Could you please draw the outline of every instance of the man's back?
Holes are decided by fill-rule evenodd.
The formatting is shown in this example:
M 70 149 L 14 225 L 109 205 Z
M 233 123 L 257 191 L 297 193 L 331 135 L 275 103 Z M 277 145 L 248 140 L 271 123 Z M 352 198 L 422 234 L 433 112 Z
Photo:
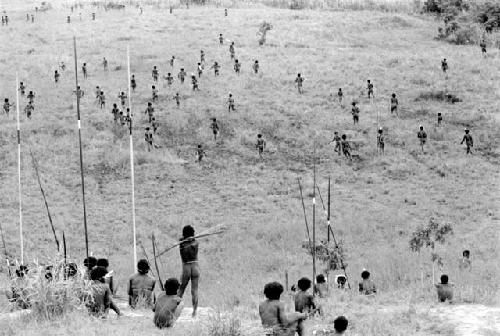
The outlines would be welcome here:
M 131 305 L 134 306 L 136 305 L 139 298 L 143 297 L 148 305 L 151 304 L 152 295 L 155 285 L 156 280 L 147 274 L 136 273 L 130 277 L 129 284 L 129 296 L 131 296 Z
M 161 329 L 167 327 L 172 327 L 182 310 L 182 299 L 175 295 L 167 295 L 163 293 L 158 296 L 156 303 L 154 307 L 154 322 L 157 327 Z
M 314 309 L 315 308 L 314 299 L 312 295 L 308 293 L 303 291 L 299 291 L 296 295 L 294 300 L 295 306 L 295 311 L 303 313 L 306 312 L 306 313 Z

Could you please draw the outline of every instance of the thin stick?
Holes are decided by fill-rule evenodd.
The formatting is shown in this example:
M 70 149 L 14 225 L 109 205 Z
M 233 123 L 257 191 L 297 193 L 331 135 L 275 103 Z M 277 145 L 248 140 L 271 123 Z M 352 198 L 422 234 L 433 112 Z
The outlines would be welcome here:
M 316 201 L 315 199 L 316 195 L 316 187 L 315 189 L 316 183 L 316 142 L 314 142 L 313 153 L 313 207 L 313 211 L 312 215 L 313 219 L 313 269 L 313 283 L 315 283 L 316 275 L 316 227 L 315 223 Z M 315 294 L 313 290 L 313 292 L 313 297 Z
M 85 239 L 86 257 L 89 257 L 88 235 L 87 222 L 86 208 L 85 197 L 85 186 L 83 166 L 83 155 L 81 135 L 81 130 L 80 107 L 80 91 L 78 85 L 78 69 L 76 45 L 76 38 L 74 35 L 74 50 L 75 72 L 76 95 L 77 97 L 77 120 L 79 140 L 80 167 L 81 177 L 82 192 L 83 214 L 84 223 Z
M 48 205 L 44 190 L 42 186 L 38 168 L 38 164 L 36 159 L 30 147 L 30 153 L 32 160 L 33 165 L 37 178 L 37 179 L 45 205 L 49 221 L 54 237 L 56 245 L 58 252 L 60 249 L 60 245 L 52 219 L 50 211 Z
M 65 266 L 67 263 L 67 249 L 65 235 L 64 230 L 62 234 L 63 240 L 63 248 L 64 262 Z
M 160 273 L 159 268 L 157 263 L 156 250 L 156 245 L 154 233 L 152 235 L 152 242 L 154 261 L 155 267 L 158 277 L 158 279 L 160 283 L 160 287 L 163 292 L 164 290 L 164 288 Z
M 328 229 L 327 234 L 327 238 L 328 244 L 330 241 L 330 221 L 331 211 L 330 207 L 331 203 L 331 180 L 329 175 L 328 182 L 328 206 L 327 221 Z
M 196 236 L 188 238 L 188 239 L 181 240 L 178 242 L 167 248 L 163 251 L 155 255 L 156 257 L 160 257 L 161 256 L 167 252 L 178 246 L 184 242 L 185 242 L 191 239 L 192 238 L 197 239 L 207 237 L 213 235 L 221 234 L 225 232 L 225 229 L 221 229 L 223 230 L 211 233 L 200 234 Z
M 309 244 L 309 248 L 311 245 L 311 241 L 309 229 L 305 207 L 303 196 L 301 183 L 299 178 L 297 178 L 298 183 L 300 192 L 301 199 L 304 216 L 305 223 L 306 227 Z
M 133 147 L 132 124 L 132 117 L 131 94 L 130 57 L 129 46 L 127 46 L 128 75 L 128 98 L 130 114 L 129 135 L 130 159 L 131 181 L 132 213 L 133 235 L 133 247 L 134 265 L 134 269 L 137 262 L 137 248 L 136 227 L 135 204 L 135 185 L 134 162 L 134 151 Z
M 23 231 L 22 205 L 21 176 L 21 147 L 20 124 L 20 119 L 19 96 L 19 91 L 17 87 L 18 79 L 18 74 L 16 71 L 16 101 L 17 123 L 17 130 L 18 152 L 18 188 L 19 210 L 19 224 L 20 244 L 21 260 L 21 264 L 24 265 L 24 252 Z

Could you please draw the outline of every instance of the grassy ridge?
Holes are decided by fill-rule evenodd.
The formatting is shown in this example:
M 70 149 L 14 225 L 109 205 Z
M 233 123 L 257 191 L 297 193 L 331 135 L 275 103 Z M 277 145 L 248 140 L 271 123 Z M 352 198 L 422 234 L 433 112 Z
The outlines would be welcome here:
M 312 189 L 312 149 L 314 139 L 318 145 L 320 187 L 326 194 L 326 178 L 330 175 L 333 181 L 333 224 L 347 247 L 349 270 L 355 280 L 364 266 L 370 269 L 381 290 L 402 298 L 419 286 L 419 259 L 408 251 L 409 235 L 431 216 L 453 223 L 456 234 L 445 249 L 439 251 L 445 258 L 445 271 L 463 287 L 464 300 L 488 302 L 496 286 L 489 281 L 498 273 L 495 228 L 498 223 L 498 138 L 493 137 L 498 126 L 496 103 L 500 97 L 496 64 L 498 54 L 481 59 L 477 48 L 448 46 L 434 41 L 435 24 L 419 17 L 368 12 L 327 13 L 261 9 L 232 10 L 226 19 L 222 11 L 209 8 L 175 11 L 173 16 L 147 8 L 142 18 L 135 11 L 98 13 L 98 21 L 90 22 L 90 10 L 83 10 L 83 20 L 65 24 L 66 11 L 53 11 L 37 17 L 37 23 L 24 25 L 24 13 L 12 13 L 8 34 L 11 48 L 0 51 L 0 71 L 5 75 L 0 83 L 2 95 L 14 99 L 13 85 L 17 68 L 23 81 L 37 93 L 34 119 L 22 123 L 23 139 L 30 142 L 38 157 L 49 202 L 57 226 L 66 232 L 72 257 L 81 259 L 84 251 L 76 126 L 71 38 L 74 30 L 78 38 L 80 62 L 88 62 L 90 78 L 80 82 L 87 94 L 81 108 L 91 249 L 97 256 L 108 256 L 122 286 L 132 267 L 128 141 L 125 129 L 113 129 L 110 107 L 117 93 L 126 89 L 126 46 L 130 43 L 132 67 L 140 86 L 133 98 L 136 152 L 136 196 L 139 240 L 150 250 L 149 237 L 153 231 L 162 247 L 176 240 L 183 225 L 192 224 L 199 230 L 222 222 L 233 229 L 226 235 L 202 241 L 202 265 L 201 304 L 222 307 L 238 304 L 253 308 L 266 281 L 281 278 L 287 269 L 293 280 L 310 272 L 309 260 L 300 246 L 305 234 L 295 177 L 303 177 L 307 195 Z M 181 65 L 193 73 L 201 48 L 206 51 L 208 64 L 215 60 L 222 64 L 221 77 L 215 79 L 208 70 L 200 81 L 200 93 L 192 93 L 188 84 L 169 90 L 160 85 L 160 103 L 156 106 L 160 127 L 157 139 L 163 149 L 146 154 L 142 132 L 147 120 L 142 112 L 150 95 L 152 65 L 158 65 L 162 75 L 169 69 L 167 63 L 171 55 L 177 56 L 174 76 Z M 44 260 L 53 253 L 53 244 L 25 141 L 23 149 L 23 201 L 27 255 Z M 17 256 L 17 195 L 15 121 L 2 116 L 0 158 L 1 189 L 2 197 L 0 209 L 9 249 Z M 362 143 L 357 153 L 362 159 L 351 164 L 337 157 L 329 144 L 335 129 Z M 360 101 L 361 125 L 353 128 L 349 111 L 340 108 L 331 96 L 340 86 L 346 92 L 346 102 Z M 472 248 L 476 271 L 467 285 L 458 275 L 458 258 L 463 248 Z M 236 76 L 232 70 L 226 45 L 219 47 L 216 38 L 221 31 L 227 39 L 236 40 L 236 55 L 243 64 L 242 76 Z M 415 98 L 446 88 L 464 101 L 454 105 Z M 376 157 L 377 109 L 388 134 L 386 156 Z M 465 124 L 472 128 L 477 155 L 467 158 L 459 145 Z M 266 47 L 258 48 L 255 33 L 263 19 L 273 24 Z M 260 162 L 253 147 L 256 133 L 265 135 L 269 149 L 264 163 Z M 419 123 L 427 128 L 430 139 L 426 154 L 421 155 L 415 138 Z M 165 274 L 178 275 L 180 265 L 176 251 L 163 258 Z M 102 111 L 95 106 L 92 92 L 97 84 L 106 91 L 108 107 Z M 209 126 L 211 116 L 221 121 L 222 139 L 218 145 L 212 144 Z M 397 92 L 402 110 L 399 120 L 389 116 L 389 94 Z M 194 148 L 199 142 L 207 146 L 208 160 L 202 165 L 194 164 Z M 56 87 L 51 76 L 58 61 L 64 60 L 69 67 Z M 360 96 L 369 77 L 374 82 L 376 99 L 372 103 Z M 292 82 L 298 71 L 305 75 L 305 95 L 298 96 Z M 230 90 L 236 98 L 237 112 L 228 116 L 224 102 Z M 439 60 L 447 56 L 451 67 L 449 81 L 445 81 L 439 70 Z M 250 69 L 253 59 L 260 59 L 262 74 L 254 77 Z M 177 90 L 184 97 L 179 110 L 170 98 Z M 438 110 L 444 114 L 445 128 L 434 127 Z M 99 64 L 104 55 L 110 62 L 110 72 L 103 73 Z M 423 297 L 434 299 L 430 289 Z M 318 234 L 327 236 L 323 225 Z

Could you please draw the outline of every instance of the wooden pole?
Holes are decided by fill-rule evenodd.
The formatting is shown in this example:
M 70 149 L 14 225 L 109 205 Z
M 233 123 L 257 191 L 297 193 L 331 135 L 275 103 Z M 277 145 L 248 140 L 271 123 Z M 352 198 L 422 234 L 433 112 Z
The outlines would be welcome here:
M 160 273 L 159 268 L 157 263 L 156 250 L 156 245 L 154 233 L 152 235 L 152 241 L 153 255 L 155 267 L 158 276 L 158 280 L 160 283 L 160 287 L 163 292 L 164 288 Z
M 304 216 L 304 217 L 306 228 L 308 239 L 309 244 L 309 248 L 311 248 L 312 244 L 310 236 L 309 226 L 308 225 L 307 218 L 304 201 L 303 196 L 301 183 L 299 178 L 297 178 L 297 180 L 299 187 L 301 199 Z
M 63 248 L 64 262 L 65 267 L 67 264 L 67 249 L 65 235 L 64 230 L 62 235 L 63 239 Z
M 313 215 L 312 213 L 313 219 L 312 227 L 313 233 L 313 247 L 312 245 L 313 253 L 313 277 L 312 281 L 314 285 L 315 284 L 316 274 L 316 227 L 315 222 L 316 202 L 316 198 L 315 200 L 316 194 L 316 160 L 316 142 L 314 142 L 313 157 L 313 211 Z M 314 291 L 313 290 L 313 295 L 315 295 Z
M 87 219 L 85 198 L 85 183 L 84 178 L 83 159 L 83 155 L 81 135 L 81 130 L 80 107 L 80 90 L 78 84 L 78 64 L 77 60 L 76 39 L 75 35 L 73 39 L 74 43 L 74 50 L 75 72 L 75 83 L 76 87 L 77 107 L 77 121 L 79 140 L 79 148 L 80 164 L 81 180 L 82 192 L 83 214 L 84 226 L 85 240 L 86 258 L 90 257 L 89 256 L 89 249 L 88 236 Z
M 131 92 L 130 57 L 129 46 L 127 46 L 127 59 L 128 65 L 127 69 L 128 75 L 128 98 L 130 114 L 129 136 L 130 158 L 131 182 L 132 214 L 133 236 L 133 252 L 134 262 L 133 269 L 135 269 L 137 262 L 137 246 L 136 227 L 135 204 L 135 185 L 134 162 L 134 151 L 133 147 L 132 124 L 132 115 L 131 96 Z
M 331 213 L 330 209 L 331 201 L 331 180 L 329 175 L 328 182 L 328 202 L 327 221 L 328 228 L 327 235 L 327 241 L 329 244 L 330 240 L 330 217 Z
M 22 205 L 22 200 L 21 177 L 21 147 L 20 124 L 20 118 L 19 95 L 19 91 L 17 85 L 19 81 L 18 78 L 18 73 L 16 71 L 16 101 L 17 123 L 17 131 L 18 153 L 18 188 L 19 210 L 19 229 L 20 241 L 21 265 L 24 265 L 24 251 L 23 230 Z

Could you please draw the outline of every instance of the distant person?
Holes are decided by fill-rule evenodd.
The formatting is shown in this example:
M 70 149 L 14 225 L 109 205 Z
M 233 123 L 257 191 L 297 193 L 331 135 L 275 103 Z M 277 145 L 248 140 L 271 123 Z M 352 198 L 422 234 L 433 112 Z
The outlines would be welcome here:
M 295 312 L 288 315 L 285 311 L 285 307 L 284 303 L 280 301 L 280 297 L 284 290 L 282 285 L 277 282 L 272 282 L 265 285 L 264 290 L 264 295 L 266 296 L 266 300 L 260 303 L 259 308 L 259 313 L 262 325 L 266 330 L 266 335 L 274 335 L 287 336 L 294 335 L 299 321 L 306 319 L 308 314 Z
M 480 45 L 481 51 L 484 56 L 486 56 L 487 51 L 486 48 L 487 47 L 486 42 L 483 38 L 480 43 Z
M 24 111 L 28 119 L 31 119 L 32 114 L 34 111 L 34 107 L 32 103 L 33 102 L 27 102 L 29 103 L 25 106 Z
M 352 106 L 351 113 L 353 117 L 353 123 L 354 125 L 359 124 L 359 116 L 360 110 L 358 106 L 357 107 L 356 102 L 352 102 Z
M 469 130 L 467 129 L 465 129 L 465 134 L 460 144 L 466 143 L 466 154 L 472 154 L 473 140 L 472 136 L 469 134 Z
M 223 35 L 221 32 L 219 35 L 219 44 L 222 45 L 223 45 L 224 40 Z
M 106 100 L 104 92 L 105 91 L 101 91 L 99 97 L 99 101 L 100 107 L 101 109 L 105 108 L 105 102 Z
M 335 131 L 334 134 L 334 136 L 331 142 L 329 143 L 335 142 L 334 151 L 338 153 L 338 155 L 340 155 L 342 154 L 341 143 L 341 137 L 339 136 L 337 131 Z
M 460 264 L 459 266 L 461 270 L 471 270 L 472 267 L 470 257 L 470 251 L 468 250 L 464 250 L 463 253 L 461 261 L 460 259 Z
M 108 62 L 106 58 L 104 56 L 103 60 L 102 65 L 103 63 L 103 70 L 106 71 L 107 71 L 108 67 Z
M 337 93 L 338 101 L 339 103 L 342 108 L 344 107 L 343 104 L 343 93 L 342 88 L 339 88 Z
M 55 70 L 54 75 L 54 79 L 55 83 L 58 83 L 59 82 L 60 74 L 59 75 L 58 70 Z
M 83 77 L 86 78 L 87 78 L 88 74 L 87 69 L 87 64 L 85 63 L 83 63 L 82 69 Z
M 103 267 L 97 266 L 90 273 L 90 280 L 92 281 L 91 290 L 91 295 L 92 299 L 87 302 L 87 308 L 91 314 L 97 317 L 106 317 L 109 309 L 113 309 L 117 315 L 122 315 L 119 309 L 113 301 L 112 298 L 112 293 L 109 287 L 105 282 L 104 278 L 107 274 L 107 270 Z
M 334 326 L 335 334 L 333 335 L 344 335 L 346 330 L 348 326 L 348 320 L 343 316 L 338 316 L 334 321 Z
M 266 146 L 266 141 L 263 139 L 262 134 L 258 134 L 257 136 L 257 140 L 256 147 L 258 150 L 258 152 L 260 159 L 263 159 L 263 152 Z
M 163 77 L 166 79 L 168 87 L 169 85 L 170 87 L 173 83 L 174 79 L 170 72 L 169 73 L 168 71 L 167 76 Z
M 438 126 L 441 126 L 443 118 L 442 119 L 442 114 L 443 113 L 439 112 L 437 114 L 437 122 Z
M 184 69 L 185 68 L 181 68 L 179 74 L 178 73 L 178 77 L 180 80 L 181 84 L 183 84 L 186 76 L 187 76 L 187 74 Z
M 195 229 L 190 225 L 186 225 L 183 229 L 179 247 L 182 263 L 183 264 L 182 269 L 181 283 L 178 294 L 180 298 L 182 298 L 189 282 L 191 282 L 191 291 L 193 311 L 192 317 L 195 317 L 197 313 L 198 303 L 198 287 L 200 275 L 200 271 L 198 263 L 198 254 L 199 246 L 198 242 L 195 238 Z
M 196 152 L 197 162 L 200 163 L 201 163 L 203 159 L 206 155 L 206 154 L 200 143 L 197 147 Z
M 378 131 L 377 140 L 377 144 L 378 154 L 384 154 L 385 143 L 384 139 L 383 130 L 381 127 Z
M 180 106 L 180 101 L 181 99 L 179 93 L 177 92 L 174 96 L 173 98 L 176 102 L 177 107 L 179 108 Z
M 172 67 L 173 68 L 175 61 L 175 56 L 172 56 L 169 62 L 171 68 Z
M 259 67 L 259 63 L 258 60 L 255 60 L 253 65 L 252 68 L 255 74 L 258 74 L 260 66 Z
M 153 147 L 154 149 L 153 140 L 153 134 L 150 129 L 150 127 L 146 127 L 145 130 L 145 139 L 148 151 L 149 153 Z M 122 125 L 124 125 L 124 122 L 122 122 Z M 123 114 L 123 112 L 119 112 L 122 114 Z
M 121 92 L 118 96 L 118 97 L 120 100 L 122 108 L 125 107 L 126 103 L 127 95 L 123 92 Z
M 23 82 L 20 82 L 19 87 L 19 89 L 18 89 L 21 95 L 22 96 L 26 95 L 25 94 L 26 87 Z
M 35 93 L 33 91 L 29 91 L 28 95 L 27 96 L 29 102 L 33 103 L 35 98 Z
M 210 69 L 214 68 L 212 69 L 214 69 L 214 74 L 215 76 L 219 76 L 219 74 L 220 66 L 217 61 L 215 61 L 213 65 L 212 65 Z
M 80 87 L 81 86 L 77 86 L 77 89 L 74 91 L 72 91 L 76 94 L 77 98 L 81 99 L 82 98 L 84 97 L 85 93 Z
M 15 105 L 12 102 L 12 104 L 10 103 L 8 98 L 5 98 L 4 100 L 3 109 L 4 113 L 8 116 L 9 116 L 10 110 L 11 107 Z
M 210 128 L 211 128 L 213 133 L 214 139 L 216 142 L 219 131 L 219 127 L 216 118 L 213 118 L 212 121 Z
M 101 91 L 100 87 L 98 86 L 96 86 L 95 91 L 95 98 L 96 102 L 99 102 Z
M 235 101 L 231 93 L 229 93 L 228 102 L 228 112 L 235 111 Z
M 156 82 L 158 81 L 159 73 L 158 68 L 157 70 L 157 66 L 153 66 L 152 75 L 153 81 Z
M 437 291 L 437 293 L 439 302 L 444 302 L 449 301 L 447 302 L 452 303 L 453 297 L 453 288 L 452 284 L 449 284 L 448 281 L 449 280 L 447 275 L 443 274 L 440 278 L 441 283 L 435 284 Z
M 391 114 L 394 113 L 397 115 L 398 115 L 398 105 L 399 103 L 395 93 L 393 93 L 391 97 Z
M 34 16 L 32 13 L 31 18 L 31 23 L 34 23 Z
M 351 147 L 348 141 L 347 142 L 347 138 L 346 134 L 343 134 L 341 137 L 342 140 L 341 141 L 342 152 L 346 158 L 352 159 L 351 152 L 350 154 L 351 148 Z
M 131 78 L 131 88 L 134 93 L 136 88 L 137 87 L 137 83 L 135 77 L 135 75 L 132 75 Z
M 346 275 L 340 274 L 338 275 L 337 275 L 335 279 L 335 283 L 337 284 L 337 288 L 340 289 L 346 289 L 347 281 Z
M 316 304 L 314 300 L 314 296 L 307 291 L 311 288 L 311 280 L 305 277 L 298 280 L 298 286 L 299 290 L 295 296 L 294 301 L 295 311 L 299 313 L 304 313 L 308 316 L 314 314 L 317 310 Z M 305 332 L 304 319 L 298 320 L 297 328 L 297 332 L 299 336 L 305 336 Z
M 148 102 L 148 105 L 144 113 L 148 115 L 148 122 L 151 123 L 151 121 L 154 115 L 154 107 L 153 107 L 151 102 Z
M 427 137 L 427 135 L 425 131 L 424 130 L 423 126 L 420 126 L 419 128 L 419 132 L 417 133 L 417 137 L 419 140 L 420 145 L 421 147 L 421 151 L 424 152 L 424 147 L 426 143 Z
M 295 82 L 297 86 L 299 94 L 302 94 L 303 92 L 302 86 L 303 86 L 304 79 L 299 72 L 295 80 Z
M 191 76 L 192 90 L 195 91 L 199 91 L 198 82 L 198 81 L 194 74 Z
M 443 72 L 446 74 L 449 67 L 447 61 L 447 60 L 445 57 L 441 62 L 441 67 Z
M 203 73 L 203 67 L 201 63 L 197 63 L 197 66 L 198 78 L 201 78 L 201 76 Z
M 202 49 L 200 52 L 200 63 L 204 64 L 205 62 L 205 53 Z
M 373 91 L 373 87 L 374 87 L 372 83 L 371 84 L 371 80 L 367 80 L 367 86 L 368 98 L 374 97 Z
M 109 287 L 112 294 L 115 290 L 114 283 L 113 271 L 108 271 L 109 263 L 108 259 L 104 258 L 99 258 L 97 261 L 96 266 L 98 267 L 102 267 L 107 272 L 105 276 L 104 277 L 104 281 Z
M 329 292 L 327 283 L 324 275 L 323 274 L 319 274 L 316 278 L 316 283 L 314 287 L 314 291 L 319 297 L 323 299 L 328 297 L 328 292 Z
M 155 85 L 152 85 L 152 100 L 153 102 L 157 102 L 159 98 L 158 94 L 158 90 Z
M 113 119 L 114 123 L 117 123 L 119 115 L 120 110 L 118 108 L 116 103 L 114 103 L 111 112 L 113 115 Z
M 177 294 L 180 286 L 179 281 L 175 278 L 170 278 L 165 281 L 164 288 L 165 292 L 160 293 L 153 308 L 154 316 L 153 320 L 156 327 L 160 329 L 173 327 L 175 322 L 180 315 L 183 309 L 183 304 L 182 299 Z
M 148 274 L 150 268 L 149 263 L 144 259 L 138 260 L 137 268 L 138 272 L 131 276 L 129 279 L 127 292 L 129 297 L 129 304 L 131 308 L 136 308 L 137 304 L 144 302 L 146 306 L 153 308 L 154 296 L 154 291 L 156 280 Z
M 241 63 L 237 60 L 239 59 L 235 59 L 234 64 L 234 69 L 236 74 L 239 75 L 240 73 L 241 67 Z
M 372 295 L 376 293 L 376 288 L 374 282 L 370 279 L 371 273 L 366 270 L 365 270 L 361 273 L 362 281 L 359 285 L 359 292 L 364 295 Z
M 153 116 L 151 123 L 151 125 L 153 129 L 153 132 L 155 135 L 159 127 L 159 124 Z
M 231 59 L 233 60 L 235 57 L 235 47 L 234 42 L 235 41 L 231 42 L 229 49 Z

